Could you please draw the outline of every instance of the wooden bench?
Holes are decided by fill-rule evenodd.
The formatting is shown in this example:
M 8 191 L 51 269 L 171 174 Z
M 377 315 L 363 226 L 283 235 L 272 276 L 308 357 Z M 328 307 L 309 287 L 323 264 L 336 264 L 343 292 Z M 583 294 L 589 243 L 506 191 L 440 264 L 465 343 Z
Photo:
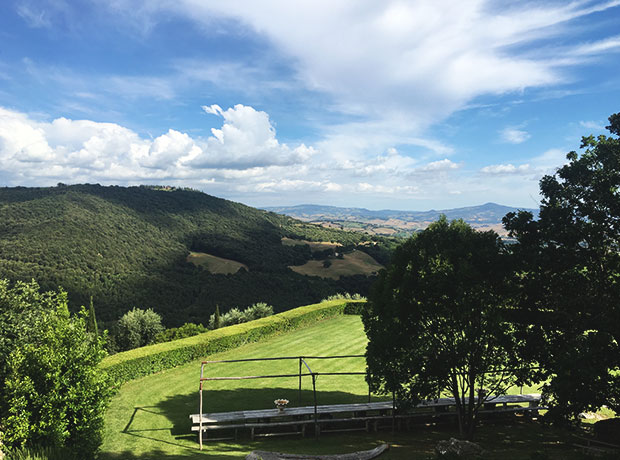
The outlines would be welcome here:
M 257 436 L 305 435 L 307 426 L 316 424 L 316 436 L 323 432 L 355 431 L 360 430 L 371 431 L 371 427 L 377 432 L 381 421 L 387 421 L 396 430 L 395 421 L 401 427 L 402 421 L 406 421 L 408 430 L 410 421 L 422 418 L 436 419 L 455 416 L 455 401 L 451 398 L 441 398 L 436 400 L 428 400 L 411 408 L 408 412 L 392 414 L 392 402 L 381 402 L 335 405 L 311 406 L 288 408 L 281 412 L 274 409 L 269 409 L 220 413 L 196 414 L 190 415 L 193 425 L 191 431 L 199 431 L 202 421 L 202 432 L 207 433 L 213 430 L 234 430 L 234 438 L 216 438 L 219 439 L 237 439 L 238 429 L 249 429 L 252 440 Z M 533 414 L 547 408 L 540 406 L 540 395 L 532 394 L 530 395 L 511 395 L 495 397 L 486 402 L 479 412 L 480 416 L 516 413 Z M 297 427 L 292 431 L 278 431 L 283 427 Z M 517 405 L 513 404 L 527 404 L 527 406 Z

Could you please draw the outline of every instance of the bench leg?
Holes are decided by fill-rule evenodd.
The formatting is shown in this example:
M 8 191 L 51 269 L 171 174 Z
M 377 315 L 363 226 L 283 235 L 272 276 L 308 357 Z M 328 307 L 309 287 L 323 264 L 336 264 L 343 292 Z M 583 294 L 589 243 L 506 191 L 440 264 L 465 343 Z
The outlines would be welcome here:
M 306 425 L 304 424 L 302 424 L 301 428 L 302 438 L 305 437 L 305 433 Z
M 255 437 L 255 428 L 253 427 L 251 427 L 251 440 L 253 441 Z

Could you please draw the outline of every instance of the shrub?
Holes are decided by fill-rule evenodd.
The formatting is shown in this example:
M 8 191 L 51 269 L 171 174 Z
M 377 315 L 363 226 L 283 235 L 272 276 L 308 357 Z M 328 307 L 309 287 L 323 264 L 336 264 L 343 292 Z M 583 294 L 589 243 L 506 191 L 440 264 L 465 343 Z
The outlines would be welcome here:
M 222 327 L 238 324 L 273 315 L 273 307 L 264 303 L 256 303 L 242 311 L 236 307 L 233 308 L 223 315 L 219 315 L 219 307 L 216 307 L 216 313 L 210 316 L 209 325 L 209 329 L 215 329 Z M 220 321 L 216 321 L 218 317 Z
M 157 344 L 116 354 L 108 357 L 102 362 L 101 367 L 119 384 L 143 376 L 173 367 L 248 343 L 256 342 L 265 338 L 308 325 L 324 319 L 343 314 L 348 302 L 341 300 L 336 300 L 298 308 L 247 323 L 231 326 L 209 331 L 199 335 L 171 342 Z
M 155 339 L 154 343 L 162 343 L 189 337 L 194 336 L 207 331 L 208 329 L 201 324 L 187 323 L 177 328 L 170 328 L 158 333 Z
M 364 301 L 366 301 L 366 298 L 357 293 L 352 294 L 352 295 L 348 293 L 340 293 L 332 295 L 331 295 L 324 299 L 322 301 L 343 300 Z
M 11 289 L 6 281 L 0 282 L 0 370 L 3 377 L 0 381 L 0 417 L 3 426 L 2 441 L 11 452 L 15 448 L 44 446 L 52 448 L 69 447 L 83 458 L 91 457 L 100 445 L 103 426 L 103 418 L 111 393 L 109 382 L 97 366 L 105 354 L 103 347 L 105 338 L 87 332 L 87 313 L 83 307 L 78 316 L 69 315 L 66 292 L 40 293 L 37 283 L 18 283 Z
M 248 321 L 244 313 L 239 309 L 235 307 L 231 309 L 225 314 L 221 316 L 221 327 L 223 327 L 231 325 L 240 324 Z
M 273 315 L 274 311 L 272 306 L 262 302 L 260 303 L 256 303 L 246 309 L 244 312 L 248 321 L 250 321 L 266 317 Z
M 148 345 L 154 342 L 157 335 L 164 330 L 161 321 L 161 316 L 156 313 L 151 309 L 143 310 L 134 307 L 134 308 L 123 315 L 117 323 L 115 334 L 116 343 L 120 351 L 123 351 Z

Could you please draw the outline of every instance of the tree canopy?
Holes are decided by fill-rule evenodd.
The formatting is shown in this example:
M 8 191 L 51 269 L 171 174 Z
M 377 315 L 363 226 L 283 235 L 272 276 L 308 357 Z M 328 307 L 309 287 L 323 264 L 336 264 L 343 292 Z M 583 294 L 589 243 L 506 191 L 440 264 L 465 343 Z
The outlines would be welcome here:
M 83 184 L 44 188 L 0 187 L 0 274 L 11 281 L 36 279 L 44 290 L 53 290 L 60 286 L 67 291 L 71 306 L 87 305 L 92 295 L 100 328 L 116 320 L 133 306 L 155 309 L 167 327 L 179 326 L 186 322 L 206 323 L 218 302 L 223 313 L 233 306 L 245 307 L 257 302 L 267 302 L 279 311 L 315 302 L 329 295 L 344 291 L 366 294 L 374 278 L 361 275 L 343 277 L 339 280 L 304 276 L 290 270 L 288 266 L 301 265 L 311 259 L 312 253 L 307 245 L 282 245 L 282 237 L 315 241 L 333 241 L 371 253 L 381 261 L 390 256 L 390 239 L 372 236 L 377 245 L 359 245 L 371 237 L 358 233 L 324 228 L 194 191 L 159 187 L 126 187 Z M 249 268 L 233 274 L 217 274 L 188 262 L 189 252 L 202 252 L 245 264 Z
M 539 183 L 542 197 L 538 221 L 529 212 L 511 213 L 504 218 L 504 225 L 516 242 L 512 249 L 519 262 L 517 277 L 521 294 L 517 306 L 524 320 L 519 331 L 527 341 L 526 353 L 540 364 L 540 380 L 547 380 L 543 392 L 552 408 L 551 413 L 565 419 L 588 409 L 595 409 L 604 404 L 620 410 L 620 252 L 620 141 L 616 136 L 583 136 L 580 154 L 574 151 L 567 154 L 567 163 L 554 174 L 544 176 Z M 620 114 L 613 114 L 607 129 L 613 134 L 620 135 Z
M 493 232 L 478 232 L 462 221 L 448 222 L 444 217 L 413 237 L 397 248 L 388 269 L 381 272 L 369 299 L 370 305 L 363 315 L 364 327 L 369 339 L 367 358 L 371 386 L 381 393 L 393 392 L 401 399 L 415 402 L 427 398 L 435 398 L 446 392 L 456 399 L 461 435 L 472 437 L 477 411 L 485 399 L 484 394 L 499 394 L 516 381 L 515 369 L 525 367 L 516 350 L 519 345 L 506 314 L 511 292 L 508 283 L 510 268 L 501 239 Z

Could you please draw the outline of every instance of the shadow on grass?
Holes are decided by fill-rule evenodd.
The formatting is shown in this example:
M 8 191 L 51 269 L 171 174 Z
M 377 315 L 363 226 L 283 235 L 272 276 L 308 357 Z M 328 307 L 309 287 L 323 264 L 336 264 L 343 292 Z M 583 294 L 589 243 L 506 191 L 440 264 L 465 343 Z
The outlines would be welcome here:
M 283 398 L 290 400 L 289 407 L 310 406 L 314 404 L 314 396 L 312 390 L 302 390 L 301 395 L 298 390 L 289 388 L 275 387 L 276 388 L 250 389 L 246 388 L 226 390 L 203 390 L 203 413 L 236 411 L 240 410 L 275 409 L 274 400 Z M 166 417 L 172 423 L 171 434 L 178 435 L 191 433 L 189 415 L 199 413 L 199 396 L 197 391 L 191 394 L 170 396 L 156 405 L 156 412 Z M 341 391 L 323 391 L 317 393 L 317 404 L 336 404 L 359 403 L 368 401 L 368 395 L 357 395 Z
M 195 391 L 190 394 L 171 396 L 153 406 L 135 408 L 119 436 L 130 436 L 140 438 L 144 441 L 140 450 L 153 449 L 140 454 L 127 451 L 116 453 L 103 453 L 98 457 L 102 460 L 131 459 L 156 459 L 167 460 L 195 458 L 242 458 L 252 450 L 269 450 L 315 454 L 336 454 L 372 448 L 385 441 L 393 445 L 392 449 L 381 459 L 433 459 L 433 448 L 439 440 L 459 436 L 453 423 L 437 426 L 414 425 L 410 431 L 391 433 L 389 429 L 375 433 L 327 434 L 316 440 L 312 437 L 288 436 L 280 439 L 268 438 L 250 441 L 248 433 L 240 433 L 240 440 L 224 442 L 211 441 L 205 444 L 205 450 L 198 451 L 197 433 L 191 432 L 190 414 L 198 413 L 198 395 Z M 527 421 L 521 417 L 485 420 L 476 433 L 476 441 L 490 454 L 490 458 L 509 458 L 529 460 L 539 453 L 545 458 L 579 459 L 571 447 L 570 432 L 552 429 L 537 422 Z M 273 399 L 285 398 L 290 400 L 290 407 L 313 405 L 313 391 L 302 390 L 300 402 L 298 390 L 278 387 L 276 388 L 215 390 L 205 391 L 203 412 L 221 412 L 273 408 Z M 330 404 L 364 402 L 368 401 L 368 396 L 351 394 L 344 391 L 317 392 L 317 404 Z

